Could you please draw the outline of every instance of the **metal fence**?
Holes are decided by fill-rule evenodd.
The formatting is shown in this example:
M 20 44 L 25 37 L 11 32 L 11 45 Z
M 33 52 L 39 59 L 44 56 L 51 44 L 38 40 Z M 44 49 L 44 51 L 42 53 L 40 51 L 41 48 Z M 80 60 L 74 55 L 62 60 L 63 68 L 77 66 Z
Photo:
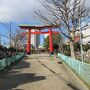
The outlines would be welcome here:
M 61 59 L 74 71 L 84 82 L 85 80 L 85 84 L 86 82 L 90 87 L 90 64 L 85 63 L 81 64 L 83 63 L 79 61 L 70 57 L 66 56 L 62 54 L 58 53 L 58 56 L 62 58 Z
M 24 53 L 19 53 L 18 55 L 6 58 L 0 60 L 0 71 L 4 69 L 8 66 L 12 64 L 13 63 L 14 63 L 19 60 L 24 56 Z

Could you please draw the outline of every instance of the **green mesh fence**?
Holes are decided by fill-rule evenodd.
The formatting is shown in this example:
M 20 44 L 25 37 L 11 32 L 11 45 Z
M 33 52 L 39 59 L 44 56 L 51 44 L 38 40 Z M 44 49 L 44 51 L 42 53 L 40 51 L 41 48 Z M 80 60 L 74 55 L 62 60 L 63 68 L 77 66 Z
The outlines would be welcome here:
M 24 53 L 19 53 L 18 55 L 6 58 L 0 60 L 0 72 L 2 70 L 11 64 L 14 63 L 19 60 L 24 56 Z
M 90 87 L 90 64 L 85 63 L 81 64 L 83 63 L 79 61 L 70 57 L 66 56 L 62 54 L 58 53 L 58 56 L 62 58 L 61 59 L 74 71 L 84 82 L 85 80 L 85 84 L 86 82 Z

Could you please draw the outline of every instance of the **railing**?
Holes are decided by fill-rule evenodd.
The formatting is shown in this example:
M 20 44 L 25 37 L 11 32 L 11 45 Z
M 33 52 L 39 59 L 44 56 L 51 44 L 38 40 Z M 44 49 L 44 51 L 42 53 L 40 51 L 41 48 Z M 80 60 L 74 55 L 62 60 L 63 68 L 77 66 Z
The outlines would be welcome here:
M 78 60 L 72 58 L 59 53 L 58 52 L 58 56 L 62 58 L 61 59 L 74 71 L 85 83 L 88 83 L 86 84 L 90 86 L 90 64 L 85 63 L 81 64 L 83 63 Z
M 19 60 L 24 56 L 24 53 L 19 53 L 19 54 L 11 57 L 5 58 L 0 60 L 0 71 L 4 69 L 8 66 L 12 64 L 13 63 L 14 63 Z

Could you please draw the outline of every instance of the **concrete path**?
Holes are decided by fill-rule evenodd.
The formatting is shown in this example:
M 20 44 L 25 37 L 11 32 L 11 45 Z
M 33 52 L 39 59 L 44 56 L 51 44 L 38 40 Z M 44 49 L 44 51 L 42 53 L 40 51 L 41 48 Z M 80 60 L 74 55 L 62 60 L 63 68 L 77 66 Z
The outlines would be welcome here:
M 58 63 L 56 58 L 55 56 L 51 57 L 50 58 L 48 54 L 38 54 L 34 55 L 31 55 L 26 57 L 9 71 L 4 75 L 0 78 L 0 90 L 77 90 L 75 89 L 69 84 L 70 82 L 70 77 L 69 77 L 67 72 L 62 63 Z

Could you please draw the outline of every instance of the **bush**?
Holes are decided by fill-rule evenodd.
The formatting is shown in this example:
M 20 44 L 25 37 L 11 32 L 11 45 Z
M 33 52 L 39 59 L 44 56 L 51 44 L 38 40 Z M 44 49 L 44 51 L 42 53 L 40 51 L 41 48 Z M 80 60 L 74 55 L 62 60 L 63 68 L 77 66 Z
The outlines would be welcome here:
M 68 56 L 72 56 L 71 55 L 70 51 L 64 51 L 64 55 Z
M 7 48 L 1 45 L 0 46 L 0 59 L 7 58 L 5 57 L 10 57 L 14 55 L 17 55 L 19 51 L 20 52 L 24 52 L 26 51 L 21 49 L 17 49 L 13 47 L 11 47 Z
M 74 46 L 74 50 L 76 51 L 80 51 L 80 44 L 79 43 L 75 43 Z
M 12 47 L 10 47 L 9 46 L 8 51 L 12 52 L 16 52 L 16 48 Z
M 90 45 L 88 43 L 87 45 L 83 45 L 83 50 L 87 52 L 90 48 Z

